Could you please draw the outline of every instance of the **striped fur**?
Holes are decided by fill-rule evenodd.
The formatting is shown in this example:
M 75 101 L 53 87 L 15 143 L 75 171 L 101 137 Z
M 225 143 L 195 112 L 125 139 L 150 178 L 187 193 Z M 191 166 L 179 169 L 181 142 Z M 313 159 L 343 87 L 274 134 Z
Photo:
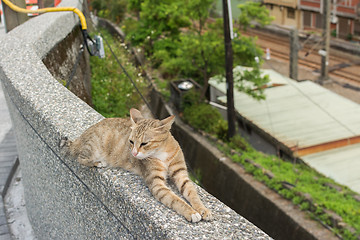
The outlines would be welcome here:
M 211 221 L 212 217 L 211 211 L 204 206 L 198 195 L 193 183 L 189 178 L 183 153 L 178 143 L 169 131 L 174 120 L 174 115 L 163 120 L 145 119 L 137 109 L 130 109 L 130 119 L 111 118 L 105 119 L 86 130 L 79 138 L 72 142 L 67 140 L 63 145 L 66 145 L 69 153 L 73 156 L 82 164 L 87 166 L 106 167 L 120 167 L 142 176 L 154 197 L 162 203 L 184 217 L 191 222 L 197 222 L 202 219 Z M 176 195 L 166 184 L 168 178 L 172 180 L 185 200 Z

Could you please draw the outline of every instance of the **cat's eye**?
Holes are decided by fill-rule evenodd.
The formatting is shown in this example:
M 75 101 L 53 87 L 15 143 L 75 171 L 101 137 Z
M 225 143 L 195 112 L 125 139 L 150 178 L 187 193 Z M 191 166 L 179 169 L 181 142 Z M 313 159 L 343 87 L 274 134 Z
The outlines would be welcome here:
M 140 147 L 144 146 L 148 144 L 146 141 L 145 143 L 141 143 L 140 146 Z
M 131 140 L 128 141 L 133 145 L 135 143 Z

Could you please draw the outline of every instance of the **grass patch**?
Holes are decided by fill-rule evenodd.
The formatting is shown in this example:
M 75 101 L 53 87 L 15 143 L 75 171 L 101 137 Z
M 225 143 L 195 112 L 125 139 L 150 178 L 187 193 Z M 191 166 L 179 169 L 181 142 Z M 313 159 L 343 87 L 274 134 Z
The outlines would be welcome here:
M 234 161 L 244 166 L 245 170 L 253 175 L 258 180 L 264 183 L 270 188 L 276 191 L 285 198 L 290 200 L 302 210 L 309 211 L 311 216 L 316 219 L 331 227 L 335 233 L 340 235 L 345 239 L 356 239 L 360 232 L 360 202 L 353 197 L 357 194 L 347 188 L 336 183 L 331 179 L 324 176 L 304 164 L 287 162 L 275 156 L 267 155 L 257 151 L 248 146 L 246 150 L 239 148 L 232 149 L 228 144 L 218 146 L 226 155 Z M 329 210 L 342 218 L 335 223 L 331 214 L 325 210 Z M 268 172 L 272 173 L 270 178 L 268 173 Z

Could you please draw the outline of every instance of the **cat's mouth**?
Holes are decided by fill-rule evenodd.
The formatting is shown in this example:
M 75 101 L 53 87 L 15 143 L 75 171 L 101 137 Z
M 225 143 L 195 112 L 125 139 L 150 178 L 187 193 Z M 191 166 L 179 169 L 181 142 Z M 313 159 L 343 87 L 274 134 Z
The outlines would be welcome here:
M 144 154 L 140 152 L 136 152 L 132 151 L 131 153 L 133 156 L 134 157 L 141 160 L 146 158 L 147 156 Z

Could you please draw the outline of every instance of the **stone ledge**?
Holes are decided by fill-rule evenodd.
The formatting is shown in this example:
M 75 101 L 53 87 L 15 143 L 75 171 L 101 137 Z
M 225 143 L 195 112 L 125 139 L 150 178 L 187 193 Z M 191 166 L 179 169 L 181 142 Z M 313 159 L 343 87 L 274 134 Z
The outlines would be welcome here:
M 189 223 L 183 218 L 154 199 L 140 177 L 120 169 L 98 169 L 82 166 L 73 160 L 62 156 L 58 146 L 61 137 L 66 136 L 73 140 L 90 126 L 104 118 L 57 82 L 42 63 L 43 57 L 69 34 L 79 21 L 70 13 L 52 13 L 33 18 L 0 39 L 0 76 L 17 138 L 20 163 L 24 179 L 25 197 L 30 220 L 37 238 L 42 239 L 56 238 L 65 239 L 106 239 L 115 238 L 138 239 L 184 239 L 207 239 L 211 238 L 230 239 L 270 239 L 266 234 L 202 189 L 198 188 L 201 197 L 207 206 L 214 212 L 215 220 L 210 222 Z M 82 7 L 76 0 L 64 0 L 62 6 Z

